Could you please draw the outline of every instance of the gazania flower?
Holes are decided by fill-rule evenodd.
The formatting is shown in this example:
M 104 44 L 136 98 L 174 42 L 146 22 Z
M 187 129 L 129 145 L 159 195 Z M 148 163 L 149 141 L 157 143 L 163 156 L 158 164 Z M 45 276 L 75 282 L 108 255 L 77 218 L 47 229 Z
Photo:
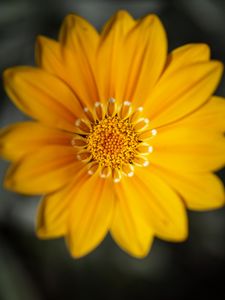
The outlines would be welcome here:
M 186 209 L 201 210 L 218 208 L 224 204 L 224 192 L 222 183 L 212 172 L 222 167 L 225 161 L 225 142 L 223 134 L 225 127 L 225 104 L 223 99 L 212 95 L 217 87 L 222 71 L 221 62 L 210 60 L 209 46 L 202 44 L 187 44 L 167 54 L 167 43 L 165 31 L 157 16 L 149 15 L 139 20 L 135 20 L 126 12 L 120 11 L 107 22 L 100 34 L 84 19 L 75 15 L 70 15 L 66 17 L 61 28 L 58 42 L 41 36 L 37 39 L 36 56 L 37 67 L 15 67 L 5 71 L 4 76 L 6 91 L 17 107 L 34 120 L 15 124 L 2 130 L 1 135 L 1 155 L 13 162 L 6 175 L 5 186 L 14 191 L 26 194 L 39 194 L 43 196 L 38 212 L 37 233 L 40 238 L 54 238 L 64 236 L 73 257 L 79 257 L 88 253 L 98 246 L 108 232 L 122 249 L 136 257 L 144 257 L 149 252 L 154 236 L 169 241 L 181 241 L 186 239 L 188 230 Z

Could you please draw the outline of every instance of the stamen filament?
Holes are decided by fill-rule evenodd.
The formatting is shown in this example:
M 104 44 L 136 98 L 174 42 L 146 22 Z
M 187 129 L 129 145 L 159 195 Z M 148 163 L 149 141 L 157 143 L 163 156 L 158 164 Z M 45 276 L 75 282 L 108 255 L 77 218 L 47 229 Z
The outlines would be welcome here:
M 108 102 L 107 113 L 109 116 L 114 116 L 116 112 L 116 100 L 114 98 L 110 98 Z
M 149 123 L 149 119 L 145 118 L 141 118 L 141 120 L 140 118 L 134 126 L 134 130 L 137 131 L 141 131 L 147 128 L 147 127 Z
M 95 108 L 94 106 L 95 111 L 95 115 L 97 120 L 101 121 L 104 117 L 104 115 L 103 106 L 101 102 L 95 102 Z

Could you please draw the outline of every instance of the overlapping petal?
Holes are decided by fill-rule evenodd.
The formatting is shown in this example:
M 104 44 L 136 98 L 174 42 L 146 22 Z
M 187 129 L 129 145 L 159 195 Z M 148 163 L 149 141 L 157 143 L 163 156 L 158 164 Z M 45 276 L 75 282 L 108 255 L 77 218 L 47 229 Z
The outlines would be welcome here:
M 225 162 L 225 139 L 221 134 L 208 131 L 205 131 L 203 128 L 199 129 L 173 125 L 160 129 L 157 136 L 152 142 L 154 149 L 153 153 L 151 155 L 150 159 L 153 164 L 160 167 L 166 167 L 169 169 L 176 171 L 183 171 L 192 173 L 196 173 L 214 171 L 224 166 Z
M 98 175 L 90 177 L 86 182 L 80 183 L 78 181 L 79 189 L 74 195 L 69 218 L 69 231 L 67 240 L 71 253 L 74 257 L 80 257 L 85 255 L 98 246 L 107 233 L 110 227 L 112 219 L 114 204 L 114 196 L 112 192 L 112 182 L 108 180 L 101 180 Z
M 69 87 L 56 77 L 38 68 L 26 67 L 14 67 L 16 68 L 7 69 L 4 73 L 4 80 L 7 93 L 17 106 L 20 109 L 25 113 L 33 118 L 38 120 L 52 127 L 67 130 L 73 132 L 74 130 L 74 122 L 76 118 L 82 114 L 82 108 Z
M 188 208 L 194 210 L 206 210 L 218 208 L 224 205 L 225 201 L 225 196 L 223 184 L 221 180 L 217 176 L 210 173 L 203 173 L 199 174 L 193 173 L 188 173 L 183 171 L 177 172 L 172 171 L 167 169 L 166 166 L 163 168 L 152 166 L 150 171 L 164 180 L 175 190 L 179 193 L 187 207 Z
M 219 132 L 224 133 L 225 131 L 225 98 L 214 96 L 213 96 L 199 109 L 194 112 L 176 123 L 176 126 L 184 126 L 193 130 L 201 130 L 204 134 L 209 132 L 211 134 L 214 132 Z
M 79 190 L 81 184 L 82 184 L 87 180 L 89 176 L 87 173 L 85 167 L 73 175 L 72 183 L 61 189 L 44 197 L 41 202 L 38 210 L 37 223 L 37 235 L 41 238 L 54 238 L 64 236 L 68 233 L 69 219 L 70 209 L 73 203 L 76 194 Z
M 124 73 L 124 60 L 126 56 L 124 49 L 125 38 L 128 33 L 134 26 L 136 22 L 126 11 L 120 11 L 113 15 L 110 19 L 106 24 L 103 29 L 100 37 L 100 41 L 98 50 L 97 55 L 97 65 L 102 67 L 96 68 L 96 72 L 99 91 L 100 99 L 103 103 L 111 97 L 115 97 L 119 101 L 124 100 L 123 95 L 121 89 L 123 89 L 126 80 L 129 80 Z
M 116 202 L 114 215 L 113 220 L 110 231 L 112 236 L 119 246 L 124 250 L 133 256 L 140 258 L 145 256 L 149 253 L 153 240 L 153 231 L 149 224 L 146 220 L 145 215 L 143 210 L 144 206 L 142 199 L 136 197 L 135 198 L 136 194 L 131 196 L 132 190 L 129 194 L 130 183 L 127 188 L 123 183 L 116 187 Z
M 165 78 L 163 75 L 153 90 L 145 104 L 146 111 L 147 111 L 152 122 L 152 127 L 159 127 L 174 122 L 191 113 L 197 109 L 206 102 L 215 90 L 221 77 L 223 68 L 221 63 L 216 61 L 211 61 L 209 62 L 205 62 L 192 64 L 171 73 L 169 71 L 170 65 L 168 67 L 168 71 L 165 69 Z M 168 72 L 171 74 L 167 76 Z
M 67 82 L 69 79 L 63 62 L 62 51 L 60 43 L 52 39 L 42 36 L 38 36 L 35 47 L 35 56 L 36 62 L 38 66 L 39 67 L 52 74 L 58 77 Z
M 67 146 L 71 145 L 72 135 L 63 131 L 46 127 L 40 123 L 34 122 L 23 122 L 14 124 L 5 128 L 0 131 L 0 154 L 6 159 L 14 161 L 19 160 L 26 155 L 33 153 L 33 152 L 41 150 L 43 147 L 51 145 L 62 145 Z
M 204 44 L 187 44 L 177 48 L 170 53 L 169 54 L 167 58 L 166 68 L 164 73 L 163 75 L 165 79 L 166 75 L 168 77 L 174 72 L 185 67 L 186 66 L 191 65 L 194 63 L 202 62 L 207 61 L 210 59 L 210 50 L 208 45 Z
M 167 41 L 165 31 L 159 19 L 156 15 L 149 15 L 138 21 L 136 25 L 128 34 L 125 40 L 124 47 L 124 76 L 126 79 L 126 83 L 123 96 L 123 99 L 131 101 L 137 106 L 143 104 L 149 97 L 153 88 L 158 80 L 164 68 L 167 56 Z
M 66 146 L 47 146 L 42 149 L 14 163 L 9 169 L 6 175 L 5 182 L 5 187 L 14 191 L 26 194 L 44 194 L 52 192 L 63 186 L 70 181 L 74 174 L 83 167 L 83 164 L 77 160 L 75 151 L 72 147 Z
M 166 37 L 164 29 L 159 19 L 154 15 L 150 15 L 136 22 L 132 18 L 128 13 L 121 11 L 112 17 L 105 27 L 101 36 L 100 46 L 98 52 L 98 65 L 102 64 L 105 66 L 97 70 L 99 89 L 101 93 L 101 100 L 104 101 L 110 97 L 114 97 L 119 101 L 129 100 L 133 102 L 137 105 L 142 104 L 146 99 L 159 77 L 164 67 L 166 59 L 167 45 Z
M 131 246 L 136 246 L 133 251 L 133 256 L 136 250 L 138 255 L 138 245 L 140 253 L 146 254 L 147 246 L 149 242 L 146 238 L 148 233 L 152 231 L 159 237 L 164 239 L 177 241 L 185 239 L 187 236 L 187 220 L 184 206 L 182 202 L 175 192 L 162 180 L 150 172 L 149 168 L 142 168 L 137 170 L 134 178 L 129 179 L 125 182 L 122 182 L 115 187 L 118 199 L 118 216 L 114 223 L 117 230 L 115 234 L 114 232 L 115 240 L 117 235 L 121 237 L 118 242 L 123 241 L 124 238 L 124 248 L 129 246 L 129 244 L 125 244 L 126 240 L 123 234 L 128 234 L 128 229 L 130 233 L 129 236 L 132 237 L 131 232 L 136 236 L 136 245 L 134 242 L 134 237 L 130 247 L 130 253 L 132 250 Z
M 61 53 L 64 67 L 66 71 L 68 81 L 80 102 L 90 107 L 93 102 L 99 100 L 98 90 L 97 88 L 95 75 L 96 71 L 99 67 L 96 63 L 96 54 L 99 41 L 99 35 L 93 26 L 80 16 L 70 14 L 65 18 L 60 30 L 59 39 L 61 46 Z

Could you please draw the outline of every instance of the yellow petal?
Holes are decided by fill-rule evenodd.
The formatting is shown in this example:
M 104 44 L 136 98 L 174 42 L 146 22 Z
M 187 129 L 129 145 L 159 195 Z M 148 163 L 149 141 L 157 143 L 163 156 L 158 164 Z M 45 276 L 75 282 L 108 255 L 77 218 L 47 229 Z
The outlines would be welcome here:
M 154 232 L 158 237 L 168 240 L 182 240 L 186 238 L 187 234 L 187 221 L 185 211 L 181 201 L 177 195 L 161 180 L 152 174 L 143 169 L 135 175 L 136 176 L 116 185 L 115 186 L 117 198 L 116 209 L 111 231 L 113 237 L 122 248 L 133 256 L 140 257 L 146 256 L 149 251 L 153 235 Z
M 168 55 L 166 68 L 165 72 L 163 76 L 169 76 L 174 72 L 185 67 L 185 66 L 190 65 L 194 63 L 208 61 L 210 58 L 210 50 L 207 44 L 186 44 L 186 45 L 179 47 L 174 50 Z
M 177 126 L 184 126 L 195 129 L 200 129 L 205 132 L 224 132 L 225 130 L 225 98 L 213 96 L 203 106 L 190 115 L 182 119 L 181 121 L 177 122 Z
M 165 167 L 171 170 L 178 171 L 183 171 L 191 173 L 205 172 L 218 170 L 220 168 L 225 164 L 225 139 L 221 134 L 207 131 L 203 128 L 195 128 L 178 126 L 174 125 L 168 126 L 159 130 L 157 136 L 152 141 L 152 145 L 154 149 L 153 153 L 151 155 L 150 159 L 153 164 L 157 166 Z
M 76 155 L 75 151 L 72 147 L 60 146 L 47 146 L 49 147 L 44 147 L 36 153 L 32 153 L 18 162 L 13 164 L 9 169 L 6 175 L 5 182 L 5 187 L 14 191 L 26 194 L 44 194 L 52 192 L 58 189 L 64 185 L 71 180 L 76 172 L 84 165 L 76 160 Z
M 110 231 L 113 238 L 124 251 L 135 257 L 140 258 L 145 257 L 149 253 L 153 240 L 153 232 L 146 220 L 145 215 L 143 211 L 143 207 L 142 200 L 136 192 L 132 195 L 133 188 L 130 194 L 129 190 L 132 185 L 126 179 L 126 182 L 120 181 L 122 182 L 115 185 L 116 193 L 116 203 L 114 216 Z
M 60 78 L 63 79 L 67 79 L 67 75 L 65 71 L 65 67 L 63 65 L 60 43 L 52 39 L 47 38 L 43 36 L 38 36 L 37 41 L 36 39 L 35 54 L 36 62 L 39 67 L 42 68 L 48 72 L 55 75 Z
M 125 41 L 124 56 L 125 71 L 124 75 L 126 79 L 126 86 L 124 92 L 124 99 L 131 101 L 137 105 L 143 104 L 147 99 L 161 74 L 165 64 L 167 56 L 167 43 L 166 34 L 162 25 L 158 17 L 154 15 L 149 15 L 140 20 L 137 24 L 128 34 Z
M 104 180 L 100 178 L 98 174 L 92 176 L 85 182 L 79 185 L 79 190 L 74 195 L 73 203 L 70 210 L 69 229 L 69 234 L 67 238 L 68 245 L 72 255 L 77 258 L 87 254 L 98 246 L 108 232 L 111 222 L 114 206 L 114 199 L 112 191 L 112 184 L 111 180 Z
M 178 196 L 163 180 L 151 173 L 151 168 L 138 168 L 135 171 L 135 176 L 126 180 L 126 182 L 119 184 L 114 188 L 117 190 L 117 195 L 121 195 L 119 200 L 123 206 L 127 203 L 127 214 L 130 214 L 132 209 L 134 215 L 137 219 L 136 222 L 144 222 L 149 225 L 156 235 L 161 238 L 166 240 L 177 241 L 184 240 L 187 236 L 187 219 L 184 206 L 181 200 Z
M 35 53 L 37 63 L 41 68 L 63 80 L 73 91 L 74 96 L 83 108 L 85 106 L 92 107 L 93 103 L 93 99 L 99 99 L 91 95 L 92 91 L 89 89 L 93 88 L 90 83 L 87 82 L 90 78 L 85 76 L 90 76 L 85 74 L 83 66 L 79 60 L 77 60 L 77 54 L 75 57 L 74 53 L 70 47 L 65 47 L 60 43 L 42 36 L 39 36 L 37 39 Z M 91 73 L 91 81 L 93 76 Z M 83 55 L 85 53 L 80 53 Z
M 68 133 L 58 130 L 49 128 L 44 126 L 39 123 L 31 122 L 21 122 L 7 127 L 0 130 L 0 155 L 6 159 L 15 161 L 20 159 L 24 156 L 32 152 L 39 151 L 43 146 L 56 145 L 70 145 L 71 143 L 72 135 Z
M 130 30 L 135 24 L 135 22 L 131 16 L 125 11 L 120 11 L 113 15 L 104 27 L 100 37 L 100 43 L 98 51 L 97 60 L 97 65 L 100 67 L 96 68 L 100 96 L 100 100 L 103 102 L 113 97 L 120 101 L 123 101 L 122 97 L 121 88 L 123 88 L 124 80 L 124 72 L 123 74 L 124 66 L 124 50 L 123 46 L 125 37 Z
M 67 79 L 72 87 L 78 99 L 88 106 L 95 101 L 98 101 L 99 99 L 95 76 L 96 69 L 100 67 L 95 65 L 96 61 L 95 62 L 96 53 L 99 41 L 99 36 L 97 32 L 93 26 L 81 17 L 76 15 L 70 14 L 65 18 L 60 31 L 59 38 L 62 47 L 63 63 L 68 77 Z
M 22 111 L 30 116 L 43 122 L 53 127 L 65 129 L 70 131 L 74 131 L 74 126 L 73 124 L 76 118 L 82 114 L 82 110 L 81 107 L 74 96 L 72 92 L 62 81 L 55 77 L 40 69 L 29 67 L 14 67 L 16 68 L 7 69 L 4 73 L 4 81 L 6 90 L 9 96 Z
M 73 182 L 64 188 L 60 189 L 60 190 L 48 195 L 43 198 L 41 202 L 38 210 L 37 221 L 37 233 L 38 237 L 43 238 L 53 238 L 66 235 L 68 231 L 68 227 L 69 219 L 70 208 L 74 200 L 74 196 L 80 188 L 80 184 L 83 184 L 84 181 L 87 180 L 87 176 L 89 176 L 85 168 L 84 168 L 73 176 Z
M 185 172 L 173 172 L 165 168 L 161 168 L 152 166 L 151 172 L 159 176 L 169 184 L 180 194 L 186 205 L 188 209 L 195 210 L 205 210 L 219 208 L 225 204 L 225 197 L 224 188 L 222 183 L 218 177 L 212 174 L 208 173 L 196 174 L 192 174 Z
M 97 47 L 99 39 L 99 35 L 95 28 L 86 20 L 80 16 L 74 14 L 70 14 L 65 17 L 62 25 L 60 30 L 59 39 L 63 46 L 68 47 L 78 55 L 83 55 L 80 53 L 76 53 L 83 49 L 83 51 L 86 56 L 88 60 L 93 61 L 95 56 L 95 54 L 93 50 Z M 90 49 L 90 44 L 95 48 Z
M 215 61 L 208 62 L 198 63 L 187 66 L 171 73 L 170 76 L 162 76 L 160 80 L 151 93 L 148 100 L 145 104 L 146 111 L 150 112 L 148 117 L 152 120 L 152 127 L 158 127 L 173 122 L 189 114 L 204 104 L 215 90 L 222 74 L 222 64 Z

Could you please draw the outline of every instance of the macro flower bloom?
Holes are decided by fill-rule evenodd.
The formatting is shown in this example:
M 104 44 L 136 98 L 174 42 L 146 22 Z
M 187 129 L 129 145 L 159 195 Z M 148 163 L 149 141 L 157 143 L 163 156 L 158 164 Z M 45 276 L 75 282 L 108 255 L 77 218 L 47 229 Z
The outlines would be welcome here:
M 18 108 L 35 120 L 15 124 L 1 130 L 0 147 L 1 156 L 13 162 L 5 177 L 5 187 L 19 193 L 43 195 L 37 216 L 37 235 L 42 238 L 51 238 L 64 237 L 73 256 L 78 257 L 84 256 L 98 246 L 108 232 L 120 247 L 133 256 L 142 258 L 148 254 L 154 237 L 170 241 L 181 241 L 187 238 L 188 230 L 186 210 L 206 210 L 221 207 L 224 203 L 224 188 L 218 177 L 213 172 L 224 166 L 225 158 L 225 104 L 224 99 L 212 95 L 216 89 L 222 73 L 222 63 L 210 59 L 210 48 L 204 44 L 188 44 L 178 48 L 168 54 L 166 33 L 158 17 L 150 14 L 139 20 L 134 20 L 126 11 L 119 11 L 106 24 L 100 34 L 84 19 L 76 15 L 68 15 L 62 24 L 58 42 L 44 37 L 38 37 L 35 51 L 37 67 L 14 67 L 4 71 L 4 82 L 7 93 Z

